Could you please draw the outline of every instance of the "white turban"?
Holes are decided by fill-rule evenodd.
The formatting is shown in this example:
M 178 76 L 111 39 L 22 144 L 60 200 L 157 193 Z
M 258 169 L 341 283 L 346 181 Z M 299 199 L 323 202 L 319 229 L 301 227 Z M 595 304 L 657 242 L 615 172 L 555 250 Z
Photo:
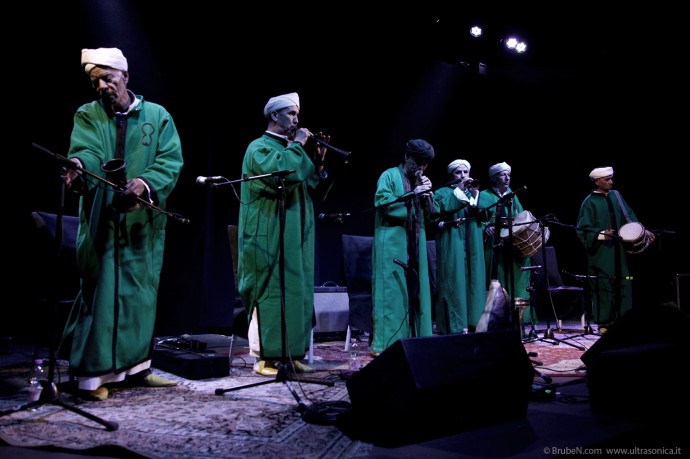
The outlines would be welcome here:
M 488 173 L 489 177 L 492 177 L 497 174 L 506 171 L 510 173 L 512 169 L 511 168 L 506 162 L 502 162 L 494 165 L 489 168 Z
M 128 65 L 127 60 L 119 48 L 98 48 L 96 49 L 82 49 L 81 54 L 81 64 L 84 68 L 85 71 L 88 75 L 95 66 L 108 67 L 123 71 L 128 71 Z
M 589 175 L 589 176 L 592 180 L 596 180 L 600 178 L 606 177 L 613 176 L 613 168 L 611 167 L 599 167 L 601 168 L 596 168 L 591 171 Z
M 459 166 L 464 165 L 469 171 L 471 168 L 470 164 L 468 161 L 461 159 L 456 159 L 449 164 L 447 169 L 448 173 L 448 174 L 452 174 Z
M 270 98 L 265 106 L 264 111 L 264 115 L 268 118 L 272 112 L 288 107 L 295 105 L 299 108 L 300 105 L 298 93 L 294 92 Z

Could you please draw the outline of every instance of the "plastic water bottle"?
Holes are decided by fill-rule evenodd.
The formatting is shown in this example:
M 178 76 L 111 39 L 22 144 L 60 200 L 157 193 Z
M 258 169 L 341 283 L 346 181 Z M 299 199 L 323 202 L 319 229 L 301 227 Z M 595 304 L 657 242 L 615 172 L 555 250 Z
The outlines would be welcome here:
M 361 363 L 359 359 L 360 346 L 358 341 L 356 339 L 352 339 L 350 343 L 349 354 L 349 366 L 351 371 L 358 371 L 361 367 Z
M 28 384 L 28 401 L 30 402 L 39 401 L 41 393 L 43 389 L 41 381 L 45 380 L 45 370 L 43 366 L 43 359 L 35 359 L 33 363 L 29 373 Z

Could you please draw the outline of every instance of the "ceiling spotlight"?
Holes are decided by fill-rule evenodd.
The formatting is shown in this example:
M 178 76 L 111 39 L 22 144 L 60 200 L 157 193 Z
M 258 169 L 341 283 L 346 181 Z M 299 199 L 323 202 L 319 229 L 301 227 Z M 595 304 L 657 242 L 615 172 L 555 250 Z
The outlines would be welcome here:
M 470 34 L 474 37 L 476 38 L 481 36 L 483 32 L 480 26 L 473 26 L 470 30 Z
M 525 42 L 519 42 L 516 38 L 512 37 L 508 38 L 505 42 L 506 46 L 508 49 L 516 51 L 518 53 L 522 53 L 526 51 L 527 47 L 527 46 Z

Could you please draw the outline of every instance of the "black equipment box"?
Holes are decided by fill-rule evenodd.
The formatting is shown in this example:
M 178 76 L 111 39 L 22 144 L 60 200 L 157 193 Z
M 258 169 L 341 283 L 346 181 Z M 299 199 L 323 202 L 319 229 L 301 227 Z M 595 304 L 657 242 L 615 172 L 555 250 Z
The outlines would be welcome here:
M 232 337 L 223 335 L 211 334 L 202 334 L 200 335 L 185 335 L 174 337 L 164 337 L 154 338 L 154 348 L 152 358 L 152 366 L 159 369 L 188 379 L 197 380 L 229 376 L 229 350 Z

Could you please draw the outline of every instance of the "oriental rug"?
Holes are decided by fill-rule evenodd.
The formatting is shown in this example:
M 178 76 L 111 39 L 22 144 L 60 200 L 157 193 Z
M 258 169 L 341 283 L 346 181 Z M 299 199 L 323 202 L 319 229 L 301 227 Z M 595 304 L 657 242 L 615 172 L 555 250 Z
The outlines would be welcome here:
M 156 458 L 324 458 L 358 458 L 367 456 L 372 445 L 352 440 L 328 422 L 304 422 L 301 407 L 311 408 L 347 402 L 348 396 L 345 381 L 350 364 L 342 342 L 331 345 L 316 345 L 313 366 L 317 371 L 308 375 L 310 381 L 332 382 L 332 386 L 299 381 L 297 376 L 285 382 L 256 375 L 242 350 L 236 354 L 228 376 L 202 380 L 191 380 L 153 368 L 155 374 L 177 381 L 178 386 L 165 388 L 132 388 L 112 389 L 107 400 L 96 402 L 84 401 L 63 391 L 59 394 L 60 400 L 106 421 L 117 423 L 117 431 L 108 431 L 99 423 L 51 402 L 41 405 L 34 411 L 23 409 L 27 396 L 25 385 L 28 363 L 2 368 L 0 375 L 3 396 L 0 402 L 0 438 L 10 445 L 24 447 L 40 447 L 49 446 L 69 450 L 84 450 L 106 446 L 119 447 L 145 457 Z M 57 374 L 66 375 L 67 362 L 57 360 Z M 216 390 L 224 391 L 235 387 L 239 389 L 216 395 Z M 370 358 L 363 354 L 363 365 Z
M 571 331 L 565 330 L 554 334 L 555 339 L 543 338 L 543 333 L 539 334 L 540 338 L 536 340 L 527 340 L 524 344 L 525 348 L 534 364 L 536 369 L 544 374 L 552 376 L 586 376 L 586 369 L 580 358 L 601 336 L 594 334 L 583 334 L 575 330 Z
M 107 400 L 98 402 L 85 401 L 64 391 L 59 392 L 60 400 L 106 421 L 117 423 L 118 429 L 110 432 L 100 424 L 77 413 L 53 403 L 40 404 L 35 411 L 22 408 L 27 400 L 26 377 L 30 360 L 0 367 L 0 438 L 10 445 L 22 447 L 50 447 L 70 451 L 102 450 L 103 446 L 126 451 L 148 458 L 320 458 L 366 458 L 371 452 L 374 445 L 349 438 L 332 422 L 316 422 L 304 415 L 327 406 L 347 406 L 349 399 L 345 381 L 352 372 L 350 358 L 342 342 L 315 343 L 312 365 L 317 372 L 299 376 L 333 385 L 297 381 L 297 377 L 284 381 L 256 375 L 252 369 L 253 361 L 242 348 L 236 350 L 228 376 L 199 380 L 192 380 L 155 368 L 154 373 L 176 381 L 178 386 L 165 388 L 113 388 Z M 536 352 L 540 371 L 550 374 L 585 375 L 579 357 L 584 351 L 568 345 L 538 341 L 524 344 L 527 352 Z M 365 366 L 373 359 L 366 342 L 361 342 L 356 365 Z M 56 378 L 59 387 L 66 378 L 67 362 L 56 360 Z M 571 340 L 588 348 L 599 336 L 586 336 Z

